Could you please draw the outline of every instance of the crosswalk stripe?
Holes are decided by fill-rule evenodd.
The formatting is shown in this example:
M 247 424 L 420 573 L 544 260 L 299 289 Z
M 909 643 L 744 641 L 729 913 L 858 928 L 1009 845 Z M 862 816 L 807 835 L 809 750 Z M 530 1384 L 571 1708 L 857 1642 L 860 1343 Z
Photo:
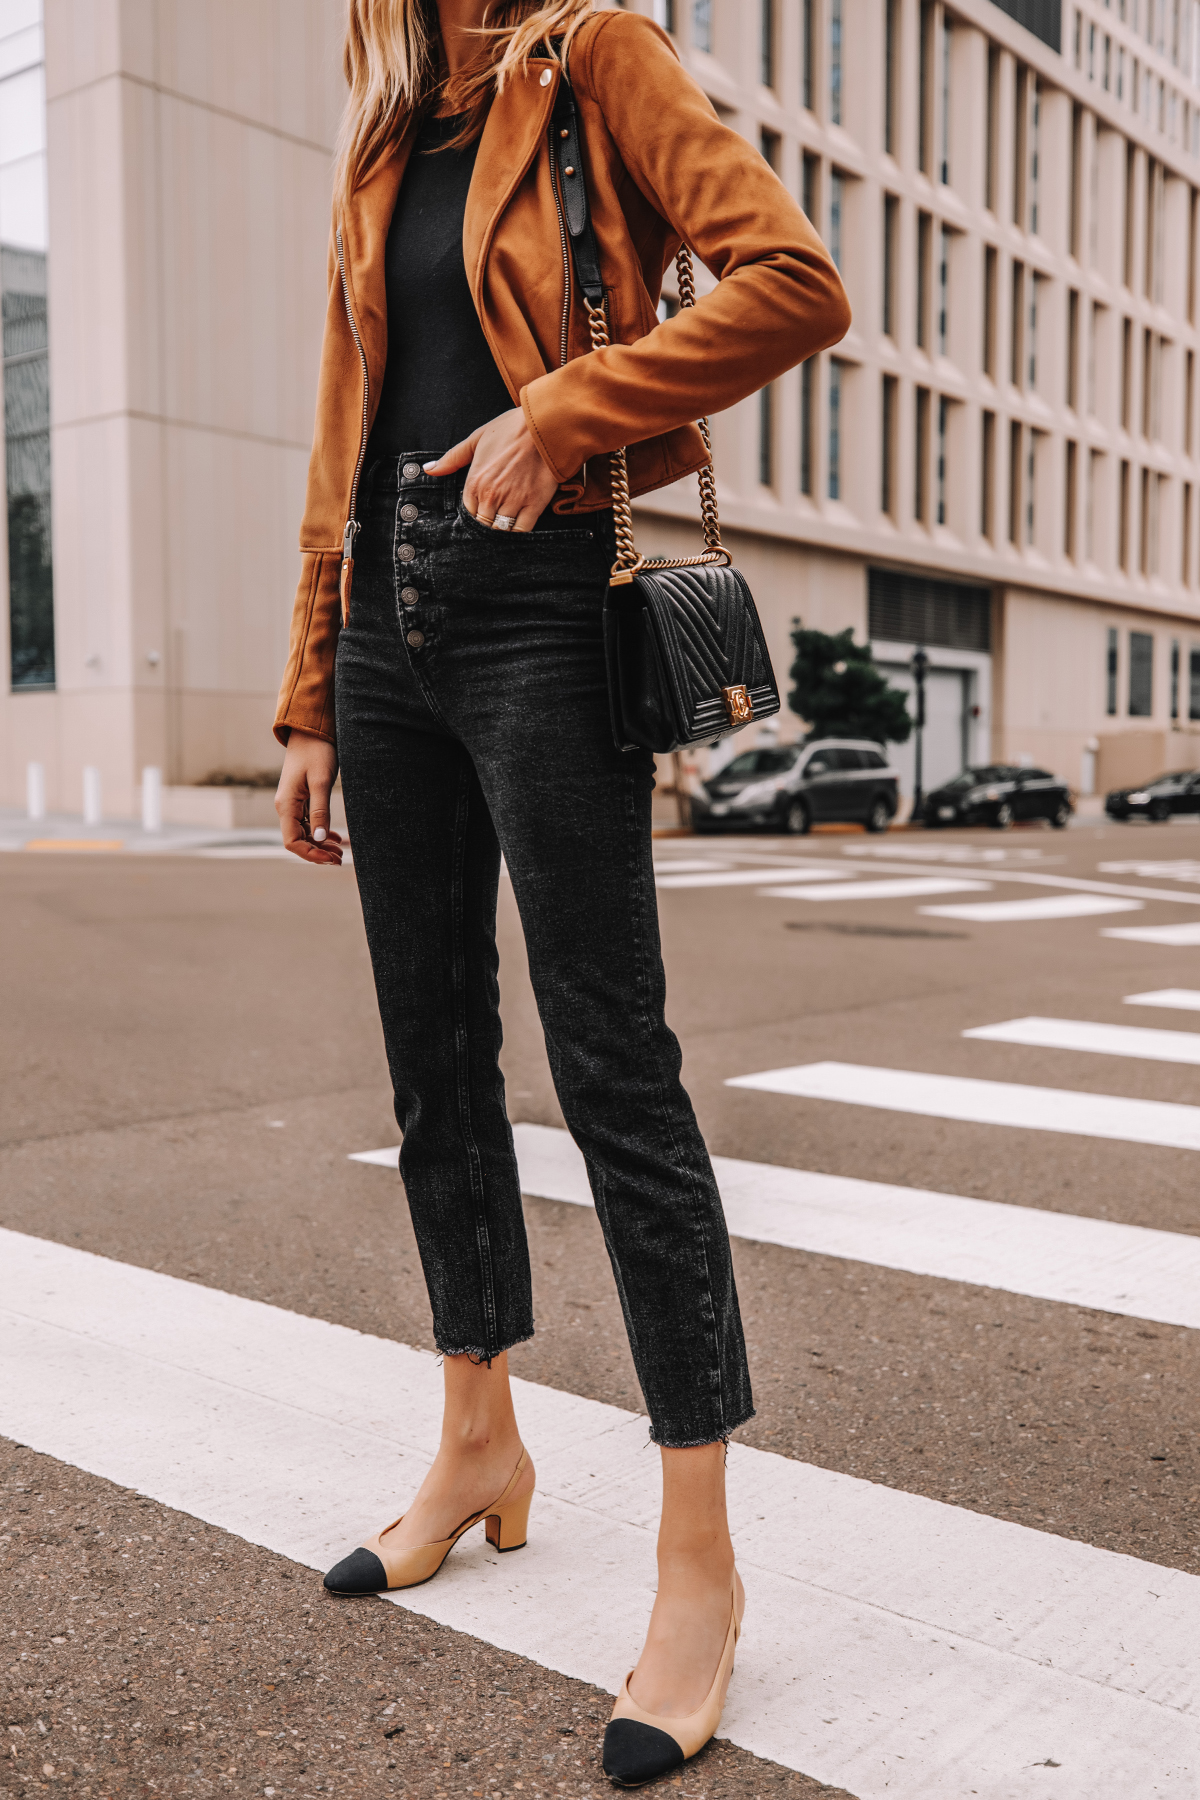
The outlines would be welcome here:
M 1102 929 L 1101 935 L 1109 938 L 1154 944 L 1169 947 L 1200 947 L 1200 921 L 1180 924 L 1145 927 L 1109 928 Z
M 730 1233 L 738 1238 L 1135 1317 L 1200 1330 L 1200 1238 L 943 1193 L 715 1156 L 713 1164 Z M 521 1122 L 513 1127 L 522 1194 L 587 1207 L 593 1204 L 583 1156 L 566 1130 Z M 396 1168 L 398 1148 L 355 1154 L 352 1160 Z
M 1034 1047 L 1071 1050 L 1172 1063 L 1200 1065 L 1200 1033 L 1031 1016 L 966 1030 L 961 1034 L 966 1038 Z
M 981 923 L 1004 922 L 1027 922 L 1099 915 L 1140 909 L 1143 903 L 1135 900 L 1103 897 L 1081 893 L 1071 893 L 1041 898 L 924 907 L 919 910 L 928 915 Z
M 1126 1004 L 1190 1011 L 1200 1011 L 1200 990 L 1193 990 L 1174 988 L 1153 991 L 1124 997 Z
M 1177 1148 L 1200 1149 L 1200 1107 L 1184 1104 L 841 1063 L 830 1061 L 770 1070 L 728 1080 L 726 1085 L 796 1097 L 831 1101 L 959 1121 L 1009 1126 Z
M 792 885 L 765 887 L 766 897 L 781 898 L 800 898 L 812 901 L 883 900 L 917 897 L 945 893 L 990 890 L 991 882 L 949 877 L 918 877 L 840 882 L 810 892 L 806 888 Z
M 748 1597 L 747 1621 L 722 1732 L 736 1744 L 869 1800 L 995 1800 L 1030 1792 L 1030 1768 L 1057 1765 L 1057 1800 L 1135 1793 L 1194 1794 L 1200 1731 L 1188 1713 L 1200 1678 L 1200 1578 L 734 1443 L 728 1456 L 731 1520 Z M 3 1231 L 6 1382 L 0 1393 L 0 1430 L 51 1456 L 138 1491 L 317 1570 L 402 1504 L 423 1472 L 439 1430 L 441 1375 L 435 1358 L 396 1343 L 59 1245 Z M 652 1602 L 656 1492 L 644 1418 L 573 1395 L 516 1380 L 515 1406 L 540 1476 L 528 1551 L 500 1559 L 473 1533 L 435 1582 L 395 1598 L 408 1609 L 612 1692 L 631 1663 Z
M 717 870 L 708 872 L 658 876 L 655 883 L 658 889 L 712 888 L 756 885 L 761 886 L 766 882 L 775 878 L 775 870 L 767 870 L 760 867 L 755 869 Z M 794 872 L 788 872 L 789 881 L 808 883 L 837 881 L 842 874 L 841 870 L 798 865 Z

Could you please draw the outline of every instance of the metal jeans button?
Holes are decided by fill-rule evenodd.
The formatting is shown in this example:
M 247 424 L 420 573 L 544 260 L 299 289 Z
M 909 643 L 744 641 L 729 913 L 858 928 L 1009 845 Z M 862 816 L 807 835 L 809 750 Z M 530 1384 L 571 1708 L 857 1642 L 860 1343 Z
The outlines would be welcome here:
M 401 591 L 401 600 L 403 605 L 410 608 L 415 607 L 418 601 L 419 597 L 418 591 L 414 588 L 410 587 L 404 587 Z
M 414 629 L 409 631 L 406 635 L 406 641 L 414 649 L 420 648 L 424 644 L 425 640 L 424 634 L 419 630 Z
M 410 543 L 402 543 L 399 549 L 399 561 L 406 563 L 411 562 L 416 556 L 417 552 L 415 546 Z
M 420 465 L 414 461 L 404 463 L 402 471 L 404 479 L 409 480 L 415 480 L 421 473 Z
M 400 516 L 401 520 L 407 523 L 411 523 L 417 519 L 419 515 L 419 509 L 414 503 L 406 503 L 400 509 Z

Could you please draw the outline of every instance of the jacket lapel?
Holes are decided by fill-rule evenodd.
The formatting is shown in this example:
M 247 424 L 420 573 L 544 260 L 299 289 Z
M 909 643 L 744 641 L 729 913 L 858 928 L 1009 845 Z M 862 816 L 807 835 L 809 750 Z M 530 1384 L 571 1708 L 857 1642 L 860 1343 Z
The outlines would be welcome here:
M 392 151 L 379 160 L 367 179 L 354 190 L 338 222 L 343 234 L 346 274 L 354 315 L 367 359 L 371 393 L 371 415 L 372 421 L 380 395 L 387 356 L 387 309 L 385 263 L 386 241 L 400 187 L 415 137 L 414 125 L 410 119 Z
M 558 65 L 545 59 L 529 62 L 523 75 L 510 81 L 493 102 L 483 132 L 466 203 L 463 239 L 465 267 L 477 311 L 483 317 L 482 294 L 487 257 L 500 216 L 535 158 L 548 126 L 560 77 Z M 542 74 L 549 70 L 552 79 L 543 87 Z

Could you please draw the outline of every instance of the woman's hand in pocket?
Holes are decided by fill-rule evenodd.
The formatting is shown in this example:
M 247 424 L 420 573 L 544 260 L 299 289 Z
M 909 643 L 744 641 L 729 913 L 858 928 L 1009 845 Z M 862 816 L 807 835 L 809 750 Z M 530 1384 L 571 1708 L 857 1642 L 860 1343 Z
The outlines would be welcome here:
M 514 531 L 530 532 L 558 490 L 558 481 L 542 460 L 521 409 L 517 407 L 496 417 L 440 458 L 425 465 L 426 471 L 440 477 L 471 465 L 462 497 L 466 511 L 489 527 L 498 516 L 512 519 Z
M 330 796 L 338 766 L 336 747 L 316 735 L 293 728 L 290 733 L 275 801 L 285 848 L 311 863 L 340 865 L 342 858 L 342 838 L 330 828 Z

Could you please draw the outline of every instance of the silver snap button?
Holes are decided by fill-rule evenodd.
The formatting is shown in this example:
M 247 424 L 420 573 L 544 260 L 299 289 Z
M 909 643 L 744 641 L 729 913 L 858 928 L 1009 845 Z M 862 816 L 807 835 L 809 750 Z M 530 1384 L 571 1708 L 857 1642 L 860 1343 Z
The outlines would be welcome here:
M 400 516 L 402 520 L 407 523 L 411 523 L 417 519 L 419 515 L 419 509 L 414 503 L 406 503 L 400 509 Z
M 409 587 L 404 587 L 401 592 L 401 600 L 403 605 L 410 608 L 416 606 L 419 596 L 418 592 L 415 588 Z
M 414 461 L 404 463 L 402 472 L 405 480 L 415 480 L 421 473 L 421 468 L 419 464 Z
M 400 561 L 405 563 L 410 562 L 416 557 L 417 552 L 415 546 L 410 543 L 405 543 L 400 546 L 399 553 L 399 557 Z
M 552 71 L 549 69 L 545 69 L 540 76 L 540 85 L 544 87 L 550 85 L 552 78 Z
M 415 649 L 421 647 L 425 641 L 424 635 L 421 631 L 413 629 L 407 633 L 407 641 L 409 645 Z

